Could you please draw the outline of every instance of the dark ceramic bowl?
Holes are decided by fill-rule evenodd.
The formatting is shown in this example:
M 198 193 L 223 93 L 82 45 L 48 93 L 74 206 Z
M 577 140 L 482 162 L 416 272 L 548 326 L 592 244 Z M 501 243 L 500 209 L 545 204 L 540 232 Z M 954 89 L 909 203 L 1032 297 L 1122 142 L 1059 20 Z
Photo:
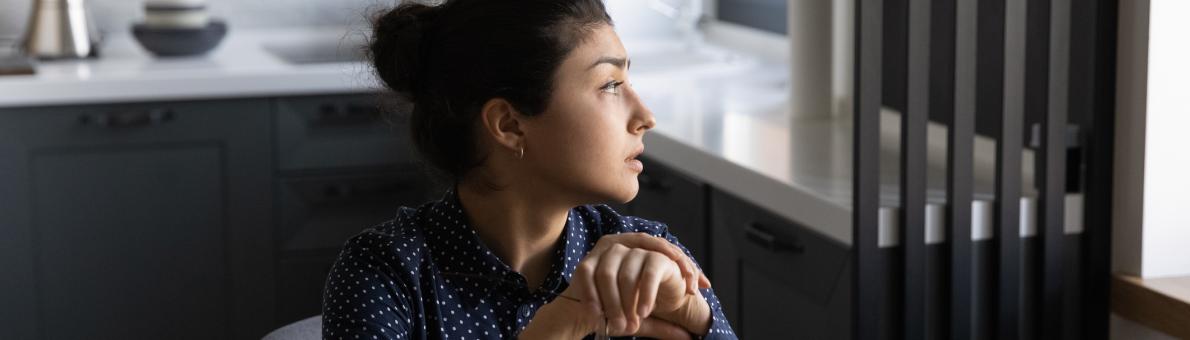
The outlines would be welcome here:
M 164 28 L 147 26 L 142 23 L 134 24 L 132 30 L 134 36 L 145 49 L 158 56 L 184 56 L 204 54 L 216 46 L 226 34 L 227 26 L 222 20 L 212 19 L 205 28 Z

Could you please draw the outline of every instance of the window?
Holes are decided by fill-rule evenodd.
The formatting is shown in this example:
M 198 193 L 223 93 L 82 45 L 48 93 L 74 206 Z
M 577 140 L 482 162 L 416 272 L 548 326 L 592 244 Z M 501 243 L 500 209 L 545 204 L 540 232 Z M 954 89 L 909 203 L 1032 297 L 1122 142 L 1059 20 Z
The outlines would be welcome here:
M 786 0 L 718 0 L 716 6 L 717 16 L 719 20 L 733 23 L 781 34 L 787 34 L 787 17 L 788 13 Z

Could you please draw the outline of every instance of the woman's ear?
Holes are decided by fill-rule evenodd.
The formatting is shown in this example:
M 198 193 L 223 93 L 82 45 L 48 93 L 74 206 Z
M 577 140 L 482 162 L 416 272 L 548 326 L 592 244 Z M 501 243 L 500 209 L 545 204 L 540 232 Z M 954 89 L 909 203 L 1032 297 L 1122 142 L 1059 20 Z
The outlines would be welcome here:
M 515 153 L 523 147 L 524 140 L 524 133 L 520 125 L 521 121 L 524 117 L 514 108 L 510 102 L 502 98 L 492 98 L 483 105 L 480 115 L 480 122 L 485 133 L 489 136 L 498 144 Z

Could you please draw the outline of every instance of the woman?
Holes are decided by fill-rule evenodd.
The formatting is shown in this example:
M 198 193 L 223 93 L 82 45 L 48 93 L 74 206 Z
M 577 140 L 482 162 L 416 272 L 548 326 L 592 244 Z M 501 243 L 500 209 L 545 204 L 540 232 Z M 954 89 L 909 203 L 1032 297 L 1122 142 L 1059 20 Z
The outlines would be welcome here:
M 576 339 L 595 334 L 665 338 L 735 338 L 716 298 L 689 253 L 661 223 L 620 215 L 600 202 L 628 202 L 637 194 L 643 134 L 654 126 L 653 117 L 626 80 L 630 61 L 600 0 L 452 0 L 440 5 L 404 4 L 377 17 L 370 48 L 377 73 L 386 86 L 414 104 L 411 119 L 413 142 L 425 160 L 455 184 L 441 199 L 415 208 L 402 207 L 394 219 L 349 239 L 330 274 L 324 294 L 323 333 L 326 338 L 466 338 Z

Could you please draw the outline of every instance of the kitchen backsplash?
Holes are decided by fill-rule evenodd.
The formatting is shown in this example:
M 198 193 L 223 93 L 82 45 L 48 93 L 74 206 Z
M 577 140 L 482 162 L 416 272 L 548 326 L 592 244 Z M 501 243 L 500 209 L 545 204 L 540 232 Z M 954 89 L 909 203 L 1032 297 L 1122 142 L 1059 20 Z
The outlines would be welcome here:
M 207 0 L 207 6 L 212 16 L 225 19 L 233 31 L 238 28 L 251 27 L 317 26 L 337 25 L 362 25 L 366 22 L 364 14 L 388 7 L 400 2 L 400 0 Z M 124 34 L 128 32 L 132 23 L 143 19 L 143 0 L 88 0 L 87 5 L 99 30 L 107 34 Z M 0 42 L 9 44 L 20 38 L 25 31 L 33 0 L 0 0 Z

